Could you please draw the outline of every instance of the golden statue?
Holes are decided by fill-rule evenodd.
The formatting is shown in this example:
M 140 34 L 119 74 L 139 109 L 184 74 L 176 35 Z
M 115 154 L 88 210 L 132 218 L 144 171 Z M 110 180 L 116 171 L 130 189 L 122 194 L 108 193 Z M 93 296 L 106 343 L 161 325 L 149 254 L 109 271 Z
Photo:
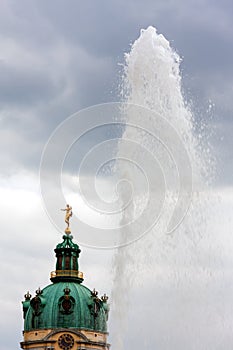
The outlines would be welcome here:
M 66 211 L 65 220 L 65 224 L 66 222 L 67 226 L 65 230 L 65 233 L 70 234 L 71 232 L 69 224 L 70 217 L 72 217 L 72 208 L 68 203 L 65 209 L 61 209 L 62 211 Z

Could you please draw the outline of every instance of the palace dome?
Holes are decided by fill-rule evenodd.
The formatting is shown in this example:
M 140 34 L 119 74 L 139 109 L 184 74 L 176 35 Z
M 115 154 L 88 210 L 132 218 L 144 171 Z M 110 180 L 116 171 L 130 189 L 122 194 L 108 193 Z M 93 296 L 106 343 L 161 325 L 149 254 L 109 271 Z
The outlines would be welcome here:
M 107 332 L 107 304 L 101 299 L 97 301 L 96 291 L 92 292 L 87 288 L 79 283 L 71 282 L 57 282 L 59 283 L 50 284 L 42 290 L 38 290 L 36 296 L 28 302 L 28 309 L 26 313 L 24 329 L 25 331 L 29 331 L 35 329 L 73 328 L 94 330 L 103 332 Z
M 82 274 L 78 269 L 78 259 L 80 251 L 79 246 L 72 241 L 72 236 L 68 234 L 63 236 L 63 242 L 57 245 L 55 250 L 57 259 L 56 271 L 51 274 L 51 280 L 53 283 L 41 290 L 40 288 L 36 291 L 36 295 L 32 298 L 28 292 L 25 296 L 25 301 L 23 302 L 24 320 L 24 331 L 30 331 L 38 329 L 51 329 L 68 328 L 83 329 L 102 332 L 107 332 L 107 321 L 109 308 L 106 295 L 99 298 L 98 293 L 94 288 L 93 292 L 81 284 L 83 280 Z

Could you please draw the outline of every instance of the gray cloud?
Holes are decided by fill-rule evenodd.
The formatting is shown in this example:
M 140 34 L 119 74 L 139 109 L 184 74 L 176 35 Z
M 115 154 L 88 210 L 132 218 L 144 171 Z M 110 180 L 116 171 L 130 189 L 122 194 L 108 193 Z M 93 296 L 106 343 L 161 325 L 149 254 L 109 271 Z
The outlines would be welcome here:
M 22 153 L 28 153 L 23 143 L 32 143 L 34 139 L 41 144 L 35 154 L 32 149 L 34 162 L 28 156 L 23 157 L 9 153 L 9 157 L 13 163 L 22 161 L 22 167 L 29 167 L 33 164 L 39 164 L 40 153 L 46 140 L 53 129 L 62 120 L 82 107 L 118 99 L 118 86 L 120 68 L 117 62 L 123 62 L 123 52 L 129 50 L 129 44 L 138 36 L 140 28 L 153 24 L 173 42 L 173 46 L 184 58 L 182 65 L 184 90 L 187 98 L 194 100 L 196 110 L 204 109 L 210 97 L 217 104 L 216 111 L 221 104 L 221 117 L 215 114 L 215 124 L 229 118 L 232 108 L 229 90 L 232 67 L 232 51 L 230 47 L 232 40 L 232 30 L 230 24 L 230 6 L 228 2 L 223 6 L 216 3 L 190 1 L 184 5 L 183 1 L 156 2 L 150 1 L 143 5 L 140 1 L 114 4 L 102 1 L 101 6 L 96 3 L 81 3 L 71 0 L 68 7 L 65 1 L 52 2 L 38 1 L 33 2 L 25 1 L 20 3 L 5 1 L 2 6 L 1 18 L 2 48 L 0 64 L 1 114 L 6 124 L 11 125 L 12 135 L 16 132 L 23 135 L 24 139 L 21 145 Z M 41 127 L 35 128 L 28 120 L 28 114 Z M 219 181 L 229 181 L 228 174 L 222 174 Z M 17 112 L 20 116 L 20 122 L 14 123 Z M 10 148 L 6 143 L 6 155 Z M 230 157 L 229 150 L 225 149 L 225 153 Z M 220 146 L 215 142 L 215 148 Z
M 118 99 L 119 67 L 116 63 L 123 62 L 123 53 L 129 50 L 129 44 L 138 36 L 140 28 L 153 24 L 171 41 L 173 46 L 184 58 L 182 65 L 184 91 L 188 99 L 193 99 L 197 110 L 203 109 L 210 97 L 215 103 L 217 112 L 214 117 L 215 125 L 224 120 L 229 120 L 232 108 L 230 91 L 232 70 L 232 51 L 231 4 L 205 1 L 195 2 L 191 0 L 185 3 L 179 0 L 164 2 L 147 1 L 144 5 L 140 1 L 110 3 L 105 1 L 98 3 L 69 1 L 69 7 L 65 1 L 51 2 L 39 1 L 3 2 L 0 16 L 1 42 L 2 47 L 0 61 L 1 116 L 8 116 L 7 124 L 11 125 L 13 136 L 15 130 L 24 136 L 24 141 L 29 143 L 36 139 L 41 143 L 40 150 L 55 126 L 70 114 L 85 106 Z M 29 115 L 41 125 L 36 130 L 24 115 Z M 23 167 L 30 166 L 31 160 L 27 157 L 21 161 Z M 229 181 L 229 174 L 221 174 L 220 181 Z M 14 124 L 16 112 L 20 115 L 20 123 Z M 40 151 L 32 157 L 39 163 Z M 8 154 L 12 161 L 20 160 L 12 154 Z M 230 151 L 226 147 L 225 151 L 230 158 Z M 217 113 L 221 106 L 221 114 Z M 215 148 L 220 146 L 215 142 Z M 6 143 L 6 153 L 9 148 Z M 223 129 L 223 136 L 227 130 Z

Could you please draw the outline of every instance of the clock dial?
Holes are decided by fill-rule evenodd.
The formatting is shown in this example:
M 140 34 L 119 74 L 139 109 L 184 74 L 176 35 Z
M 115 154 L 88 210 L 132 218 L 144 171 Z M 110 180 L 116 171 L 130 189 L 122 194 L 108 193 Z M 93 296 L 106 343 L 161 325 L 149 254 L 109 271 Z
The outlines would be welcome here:
M 68 334 L 63 334 L 59 337 L 58 342 L 58 343 L 61 349 L 66 350 L 68 350 L 72 348 L 74 344 L 74 337 L 73 339 L 72 335 Z

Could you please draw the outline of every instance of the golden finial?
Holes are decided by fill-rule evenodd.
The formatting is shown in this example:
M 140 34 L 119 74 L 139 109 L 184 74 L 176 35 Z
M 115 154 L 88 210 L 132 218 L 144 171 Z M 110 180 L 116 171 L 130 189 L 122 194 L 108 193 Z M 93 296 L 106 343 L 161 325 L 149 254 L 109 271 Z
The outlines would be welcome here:
M 24 297 L 25 297 L 26 302 L 27 301 L 30 300 L 32 295 L 28 292 L 30 291 L 27 291 L 27 292 Z
M 101 298 L 101 299 L 105 304 L 108 300 L 108 297 L 105 293 Z
M 65 233 L 68 234 L 72 233 L 71 232 L 69 224 L 70 217 L 72 217 L 72 208 L 68 203 L 65 209 L 61 209 L 62 211 L 66 211 L 65 218 L 65 222 L 67 225 L 66 230 L 65 228 Z

